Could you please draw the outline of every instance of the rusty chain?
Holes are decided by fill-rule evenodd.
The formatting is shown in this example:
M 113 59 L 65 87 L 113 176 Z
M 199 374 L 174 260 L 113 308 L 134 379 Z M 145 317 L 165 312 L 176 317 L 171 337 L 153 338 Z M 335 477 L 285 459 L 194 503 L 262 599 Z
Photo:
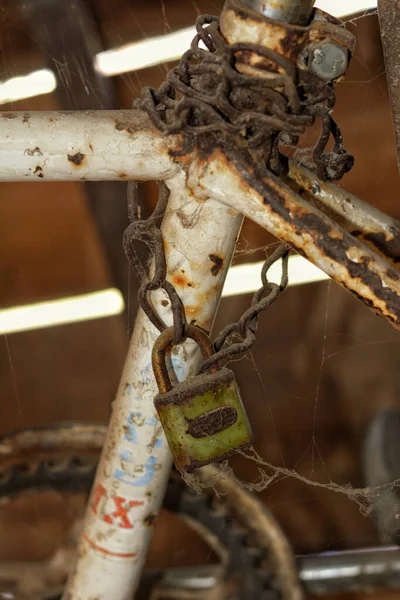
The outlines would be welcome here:
M 257 328 L 259 315 L 273 304 L 282 292 L 286 289 L 288 282 L 288 264 L 289 250 L 286 245 L 281 244 L 264 263 L 261 271 L 262 287 L 253 295 L 251 306 L 244 312 L 239 321 L 226 326 L 218 335 L 214 342 L 215 354 L 210 358 L 202 363 L 200 368 L 200 372 L 206 371 L 215 364 L 239 354 L 246 352 L 251 348 L 255 341 L 255 335 Z M 273 264 L 279 260 L 282 260 L 282 274 L 281 281 L 279 285 L 268 281 L 267 276 L 268 271 Z M 239 341 L 232 340 L 239 338 Z
M 203 14 L 196 21 L 197 34 L 194 38 L 190 48 L 183 56 L 179 64 L 168 73 L 167 79 L 157 91 L 149 87 L 143 88 L 142 99 L 134 100 L 133 107 L 145 110 L 156 127 L 166 135 L 181 132 L 196 138 L 197 147 L 224 146 L 246 148 L 255 163 L 264 165 L 266 176 L 269 169 L 279 175 L 287 169 L 285 157 L 280 153 L 279 145 L 296 146 L 302 134 L 319 118 L 321 122 L 321 132 L 313 151 L 313 166 L 320 179 L 338 180 L 353 167 L 355 158 L 344 149 L 341 131 L 330 114 L 334 107 L 336 99 L 333 84 L 322 80 L 312 73 L 298 67 L 289 60 L 271 49 L 255 44 L 245 43 L 227 44 L 219 31 L 219 18 Z M 235 68 L 237 52 L 251 54 L 267 60 L 270 67 L 268 77 L 244 74 Z M 334 142 L 333 151 L 326 151 L 331 135 Z M 207 50 L 200 47 L 201 42 Z
M 174 286 L 167 279 L 167 269 L 162 232 L 159 226 L 165 213 L 169 195 L 169 191 L 164 182 L 159 182 L 159 197 L 156 207 L 150 217 L 141 219 L 141 208 L 138 203 L 135 182 L 128 182 L 128 216 L 130 223 L 124 233 L 123 240 L 124 249 L 129 262 L 135 271 L 138 278 L 141 283 L 138 293 L 139 304 L 153 325 L 161 332 L 167 327 L 153 307 L 149 298 L 150 292 L 161 289 L 166 292 L 170 300 L 173 317 L 174 333 L 174 340 L 177 344 L 184 339 L 184 328 L 186 321 L 184 306 Z M 150 256 L 154 258 L 154 272 L 148 281 L 146 270 L 138 257 L 135 247 L 135 241 L 141 241 L 148 247 Z
M 145 110 L 156 127 L 165 134 L 184 133 L 200 150 L 212 147 L 229 148 L 229 155 L 239 164 L 244 158 L 254 164 L 254 176 L 267 176 L 271 172 L 281 176 L 287 169 L 287 157 L 280 152 L 280 145 L 295 146 L 306 129 L 314 124 L 318 117 L 321 121 L 321 132 L 313 151 L 313 169 L 320 178 L 326 180 L 340 179 L 353 166 L 354 158 L 344 149 L 341 131 L 330 114 L 335 104 L 335 95 L 333 85 L 302 69 L 274 51 L 256 44 L 242 43 L 227 45 L 219 30 L 219 18 L 204 14 L 196 20 L 196 34 L 188 51 L 183 55 L 179 65 L 168 72 L 167 79 L 157 90 L 146 86 L 142 92 L 142 98 L 134 101 L 133 107 Z M 124 235 L 124 248 L 129 261 L 142 281 L 138 296 L 140 305 L 160 333 L 166 326 L 149 301 L 149 292 L 163 288 L 171 301 L 175 331 L 174 342 L 178 343 L 183 340 L 186 320 L 184 307 L 174 287 L 166 278 L 166 261 L 162 236 L 159 226 L 167 204 L 168 192 L 165 184 L 160 184 L 160 196 L 156 209 L 148 219 L 141 220 L 134 194 L 134 184 L 130 183 L 128 190 L 129 214 L 131 222 Z M 262 286 L 254 296 L 250 307 L 237 322 L 226 327 L 217 337 L 214 344 L 215 355 L 202 364 L 199 371 L 204 372 L 216 363 L 248 350 L 254 342 L 259 314 L 271 306 L 286 287 L 289 248 L 283 244 L 265 261 L 261 274 Z M 238 71 L 235 65 L 237 52 L 251 53 L 268 60 L 270 77 L 248 75 Z M 134 248 L 135 239 L 147 244 L 155 263 L 154 274 L 147 283 L 145 268 L 141 265 Z M 272 264 L 281 259 L 283 266 L 280 285 L 268 282 L 267 273 Z M 332 151 L 326 151 L 331 135 L 334 143 Z

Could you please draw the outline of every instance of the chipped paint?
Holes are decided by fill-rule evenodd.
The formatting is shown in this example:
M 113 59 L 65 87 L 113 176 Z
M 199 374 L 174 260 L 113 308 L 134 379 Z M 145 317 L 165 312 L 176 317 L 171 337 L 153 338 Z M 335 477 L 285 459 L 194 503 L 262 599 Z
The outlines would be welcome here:
M 178 273 L 172 275 L 171 277 L 171 281 L 175 287 L 182 287 L 187 286 L 189 281 L 186 275 L 185 276 L 182 272 L 178 272 Z
M 220 29 L 228 43 L 233 44 L 237 42 L 261 45 L 274 51 L 296 64 L 310 44 L 329 38 L 348 50 L 350 54 L 354 51 L 355 39 L 351 32 L 342 27 L 341 22 L 335 19 L 325 19 L 322 12 L 317 10 L 315 14 L 319 17 L 306 26 L 302 26 L 290 23 L 283 20 L 277 21 L 251 9 L 239 0 L 226 0 L 220 20 Z M 255 53 L 244 51 L 240 49 L 236 54 L 238 69 L 250 75 L 256 72 L 258 76 L 270 77 L 271 65 L 267 58 L 260 57 Z M 306 64 L 299 63 L 301 67 L 306 68 Z M 308 10 L 306 5 L 303 1 L 303 6 Z
M 223 257 L 220 256 L 216 254 L 209 254 L 209 260 L 214 264 L 211 268 L 211 273 L 213 276 L 217 276 L 221 270 L 223 266 L 224 261 Z
M 289 178 L 314 198 L 320 201 L 319 207 L 329 215 L 334 214 L 336 218 L 345 229 L 354 236 L 365 243 L 387 260 L 395 265 L 400 262 L 400 221 L 383 213 L 376 208 L 364 202 L 352 194 L 332 183 L 322 181 L 313 173 L 303 166 L 289 159 Z
M 29 156 L 42 156 L 43 154 L 38 146 L 37 146 L 33 149 L 31 149 L 29 148 L 24 151 L 24 155 L 25 154 Z
M 155 521 L 156 521 L 157 515 L 153 513 L 149 513 L 144 519 L 144 521 L 143 521 L 145 525 L 150 526 L 154 525 Z
M 43 170 L 41 166 L 36 166 L 34 171 L 33 174 L 39 178 L 44 178 Z
M 271 173 L 268 177 L 253 164 L 249 163 L 245 156 L 239 161 L 237 155 L 230 161 L 230 151 L 227 147 L 225 153 L 218 149 L 214 151 L 207 161 L 199 159 L 192 164 L 188 183 L 196 190 L 196 182 L 200 181 L 202 191 L 207 190 L 208 194 L 234 208 L 261 225 L 308 259 L 331 277 L 358 297 L 362 302 L 389 321 L 397 328 L 400 328 L 400 283 L 389 263 L 342 228 L 334 221 L 311 204 L 307 202 Z
M 78 152 L 74 154 L 68 154 L 68 161 L 70 162 L 77 167 L 81 167 L 84 162 L 85 156 L 82 152 Z

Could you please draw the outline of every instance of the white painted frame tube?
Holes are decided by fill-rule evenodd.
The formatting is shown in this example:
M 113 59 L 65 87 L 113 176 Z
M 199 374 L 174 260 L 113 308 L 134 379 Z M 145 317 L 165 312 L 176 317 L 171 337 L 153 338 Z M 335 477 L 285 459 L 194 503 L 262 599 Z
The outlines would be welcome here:
M 153 126 L 144 112 L 136 110 L 126 111 L 30 112 L 18 112 L 0 113 L 0 181 L 96 181 L 138 179 L 136 180 L 167 179 L 179 171 L 181 167 L 168 153 L 179 144 L 180 136 L 162 136 Z
M 216 148 L 206 162 L 202 158 L 194 157 L 188 168 L 188 185 L 200 198 L 217 200 L 249 218 L 295 249 L 330 277 L 354 294 L 379 315 L 385 318 L 396 328 L 400 330 L 400 278 L 398 270 L 389 262 L 379 254 L 365 245 L 343 229 L 339 224 L 297 194 L 286 184 L 271 173 L 263 179 L 262 175 L 252 186 L 247 180 L 248 176 L 247 165 L 242 164 L 242 173 L 239 166 L 230 161 L 222 150 Z
M 105 444 L 88 508 L 76 566 L 64 595 L 64 600 L 131 600 L 139 582 L 152 532 L 152 526 L 163 499 L 171 467 L 171 457 L 153 403 L 157 390 L 151 364 L 151 350 L 158 333 L 141 311 L 137 319 L 120 385 L 115 402 Z M 186 175 L 182 171 L 166 182 L 171 192 L 163 228 L 168 268 L 168 277 L 175 285 L 184 303 L 188 321 L 194 321 L 204 329 L 211 328 L 242 221 L 242 217 L 215 201 L 199 202 L 186 187 Z M 199 360 L 198 348 L 192 343 L 188 342 L 177 348 L 172 358 L 172 364 L 178 379 L 184 379 L 193 372 Z M 171 322 L 167 298 L 161 291 L 153 294 L 153 303 L 165 320 Z

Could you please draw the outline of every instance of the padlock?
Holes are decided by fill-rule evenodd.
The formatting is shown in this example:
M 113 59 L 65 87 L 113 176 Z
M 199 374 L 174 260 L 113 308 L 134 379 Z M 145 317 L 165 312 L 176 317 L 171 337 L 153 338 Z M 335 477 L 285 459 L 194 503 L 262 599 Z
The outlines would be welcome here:
M 156 341 L 152 354 L 152 363 L 159 392 L 154 402 L 177 468 L 182 471 L 191 472 L 195 469 L 210 463 L 220 461 L 250 445 L 252 441 L 251 427 L 241 399 L 234 373 L 230 369 L 213 367 L 207 372 L 190 377 L 184 381 L 172 386 L 166 363 L 166 354 L 174 345 L 174 328 L 165 329 Z M 204 331 L 193 325 L 185 325 L 185 336 L 198 344 L 205 359 L 209 358 L 214 352 L 210 339 Z

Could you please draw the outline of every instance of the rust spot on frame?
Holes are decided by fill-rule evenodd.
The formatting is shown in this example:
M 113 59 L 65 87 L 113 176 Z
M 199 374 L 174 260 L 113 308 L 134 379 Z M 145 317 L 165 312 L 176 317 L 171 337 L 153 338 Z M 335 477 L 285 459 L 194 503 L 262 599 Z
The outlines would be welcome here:
M 222 268 L 224 263 L 224 259 L 218 255 L 213 253 L 209 255 L 209 258 L 213 265 L 211 268 L 211 274 L 216 277 L 220 272 Z
M 194 145 L 194 137 L 186 134 L 181 134 L 172 148 L 171 147 L 168 151 L 169 156 L 174 159 L 178 162 L 182 162 L 182 158 L 183 160 L 193 153 Z
M 154 513 L 150 513 L 144 518 L 143 523 L 148 526 L 152 526 L 156 520 L 157 517 L 156 516 Z
M 172 275 L 171 281 L 174 286 L 179 287 L 183 287 L 188 285 L 189 281 L 186 275 L 179 273 Z
M 399 272 L 397 271 L 393 268 L 389 268 L 386 272 L 387 276 L 393 280 L 397 282 L 400 278 Z
M 310 255 L 310 244 L 314 256 L 328 264 L 332 261 L 340 268 L 345 270 L 344 278 L 338 277 L 337 281 L 356 294 L 358 298 L 375 311 L 388 319 L 395 327 L 400 328 L 400 295 L 396 286 L 390 286 L 390 280 L 383 281 L 382 276 L 387 275 L 387 271 L 380 272 L 379 262 L 375 264 L 374 257 L 366 254 L 366 249 L 349 233 L 343 230 L 323 213 L 310 206 L 303 205 L 296 198 L 291 189 L 282 184 L 272 173 L 268 175 L 241 150 L 227 146 L 222 152 L 223 162 L 231 169 L 233 164 L 243 179 L 238 185 L 248 192 L 248 187 L 253 188 L 260 196 L 269 213 L 273 215 L 279 225 L 278 237 L 303 255 Z M 219 147 L 213 154 L 221 152 Z M 306 230 L 308 236 L 302 236 Z
M 193 228 L 195 221 L 195 219 L 191 216 L 186 215 L 184 211 L 180 209 L 176 211 L 176 215 L 179 219 L 184 229 L 189 229 Z
M 124 121 L 117 120 L 115 123 L 115 128 L 119 131 L 125 131 L 130 134 L 136 133 L 138 128 L 134 126 L 134 124 Z
M 124 172 L 122 172 L 118 174 L 119 178 L 124 179 L 128 178 L 127 177 L 127 174 Z
M 186 305 L 185 308 L 186 315 L 191 321 L 200 315 L 201 311 L 201 307 L 197 305 Z
M 393 239 L 390 239 L 381 232 L 373 233 L 368 233 L 364 235 L 364 239 L 373 243 L 373 245 L 381 251 L 383 255 L 388 257 L 393 260 L 394 264 L 400 261 L 400 240 L 398 234 L 396 230 L 393 230 Z
M 72 163 L 76 166 L 78 167 L 82 166 L 83 161 L 84 163 L 85 156 L 83 153 L 79 152 L 78 152 L 73 155 L 68 154 L 68 161 Z
M 29 148 L 24 151 L 24 155 L 33 156 L 42 156 L 43 154 L 40 149 L 40 148 L 36 146 L 34 149 L 29 149 Z
M 41 166 L 37 166 L 34 171 L 33 174 L 40 178 L 44 178 L 44 175 L 42 171 L 42 167 Z
M 399 298 L 397 292 L 384 285 L 380 277 L 371 267 L 371 259 L 365 255 L 358 257 L 360 249 L 352 236 L 344 231 L 339 235 L 339 230 L 321 213 L 308 213 L 306 209 L 295 210 L 284 191 L 280 197 L 272 180 L 268 181 L 262 180 L 264 203 L 269 205 L 271 210 L 285 221 L 288 232 L 292 226 L 300 232 L 306 230 L 311 237 L 321 257 L 325 257 L 334 261 L 346 269 L 350 280 L 355 282 L 357 294 L 367 304 L 373 307 L 375 311 L 380 312 L 398 326 L 400 321 Z M 360 282 L 367 288 L 369 292 L 361 291 Z M 244 169 L 242 175 L 246 178 Z

